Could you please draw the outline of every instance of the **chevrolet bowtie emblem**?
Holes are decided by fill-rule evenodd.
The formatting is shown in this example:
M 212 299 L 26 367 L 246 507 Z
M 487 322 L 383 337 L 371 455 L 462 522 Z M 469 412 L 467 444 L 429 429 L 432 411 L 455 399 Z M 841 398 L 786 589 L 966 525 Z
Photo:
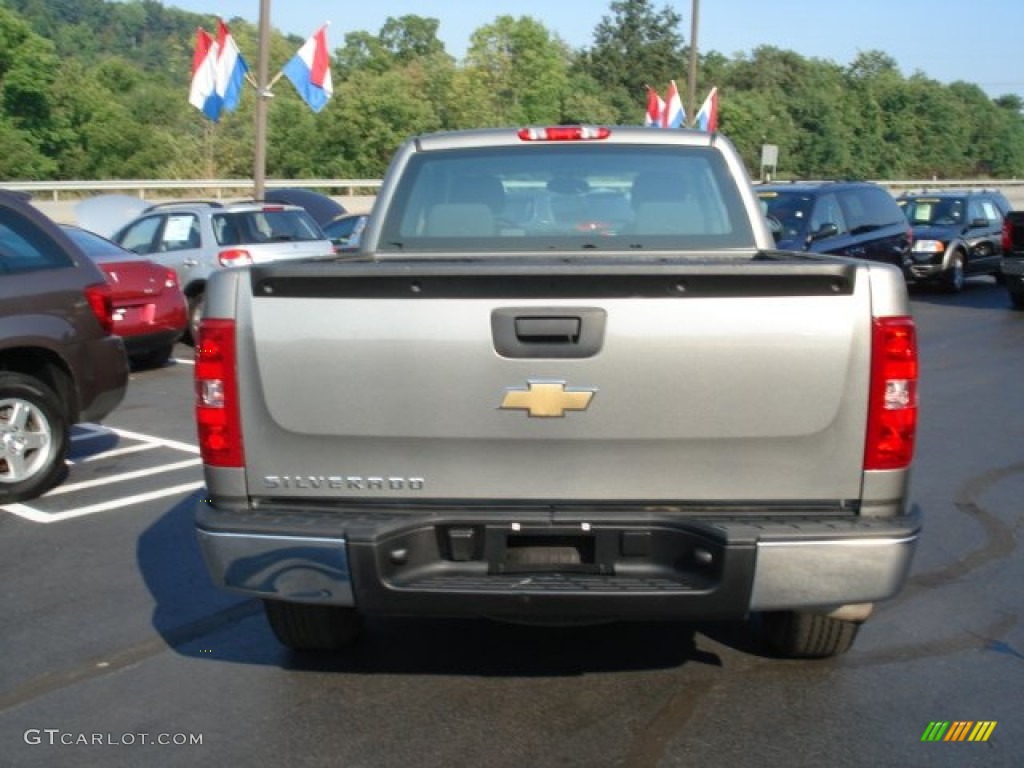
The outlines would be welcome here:
M 594 389 L 567 389 L 565 381 L 528 381 L 528 389 L 507 389 L 501 405 L 500 409 L 515 409 L 526 410 L 531 417 L 563 417 L 567 410 L 586 410 L 596 392 Z

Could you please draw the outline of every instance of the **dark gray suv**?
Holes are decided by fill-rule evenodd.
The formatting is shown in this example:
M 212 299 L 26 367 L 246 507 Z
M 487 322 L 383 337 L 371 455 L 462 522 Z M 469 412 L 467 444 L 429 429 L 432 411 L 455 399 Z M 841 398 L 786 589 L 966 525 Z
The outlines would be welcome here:
M 32 206 L 22 195 L 0 190 L 0 505 L 40 495 L 62 480 L 72 424 L 100 420 L 122 401 L 128 380 L 128 361 L 121 337 L 113 335 L 111 292 L 103 274 L 53 222 Z
M 1001 193 L 984 190 L 946 190 L 903 195 L 898 201 L 914 231 L 912 258 L 908 279 L 918 283 L 936 283 L 953 293 L 963 290 L 968 275 L 991 275 L 998 281 L 1001 277 L 1003 221 L 1010 206 Z

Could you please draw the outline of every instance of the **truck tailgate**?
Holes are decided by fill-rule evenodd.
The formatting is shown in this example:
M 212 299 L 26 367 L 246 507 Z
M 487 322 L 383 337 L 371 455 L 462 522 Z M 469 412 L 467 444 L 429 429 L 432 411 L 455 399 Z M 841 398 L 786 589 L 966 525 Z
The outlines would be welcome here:
M 255 267 L 238 288 L 239 316 L 252 323 L 239 329 L 239 381 L 249 494 L 253 497 L 449 501 L 623 502 L 742 505 L 746 503 L 840 505 L 860 495 L 870 362 L 870 294 L 856 267 L 838 262 L 744 262 L 714 266 L 659 265 L 589 268 L 585 278 L 568 268 L 399 266 L 344 264 Z

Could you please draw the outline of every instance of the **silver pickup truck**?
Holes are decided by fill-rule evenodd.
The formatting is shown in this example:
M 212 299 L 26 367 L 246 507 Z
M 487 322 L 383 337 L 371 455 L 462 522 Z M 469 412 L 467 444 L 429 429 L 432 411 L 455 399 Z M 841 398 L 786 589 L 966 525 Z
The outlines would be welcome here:
M 685 131 L 578 126 L 474 131 L 418 136 L 399 148 L 356 253 L 331 262 L 275 263 L 225 271 L 210 278 L 197 355 L 197 421 L 208 492 L 195 513 L 198 537 L 212 576 L 222 587 L 262 598 L 275 636 L 292 649 L 338 649 L 356 638 L 363 614 L 475 616 L 542 623 L 653 619 L 712 620 L 752 617 L 776 653 L 800 657 L 830 656 L 847 650 L 875 602 L 894 596 L 906 577 L 920 529 L 920 514 L 906 505 L 917 412 L 917 350 L 903 276 L 888 265 L 776 250 L 739 155 L 724 136 Z

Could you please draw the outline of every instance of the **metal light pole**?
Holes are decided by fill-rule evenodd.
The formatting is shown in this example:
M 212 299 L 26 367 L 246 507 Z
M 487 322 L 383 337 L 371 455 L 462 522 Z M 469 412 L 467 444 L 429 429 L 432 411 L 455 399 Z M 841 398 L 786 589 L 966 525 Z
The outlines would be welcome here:
M 253 180 L 254 178 L 254 198 L 258 200 L 263 198 L 265 185 L 266 145 L 268 102 L 271 97 L 268 85 L 269 75 L 270 31 L 270 14 L 271 0 L 260 0 L 258 75 L 256 108 L 255 113 L 255 158 Z
M 688 87 L 687 123 L 691 128 L 696 124 L 697 100 L 696 92 L 698 43 L 699 0 L 692 0 L 691 39 Z

